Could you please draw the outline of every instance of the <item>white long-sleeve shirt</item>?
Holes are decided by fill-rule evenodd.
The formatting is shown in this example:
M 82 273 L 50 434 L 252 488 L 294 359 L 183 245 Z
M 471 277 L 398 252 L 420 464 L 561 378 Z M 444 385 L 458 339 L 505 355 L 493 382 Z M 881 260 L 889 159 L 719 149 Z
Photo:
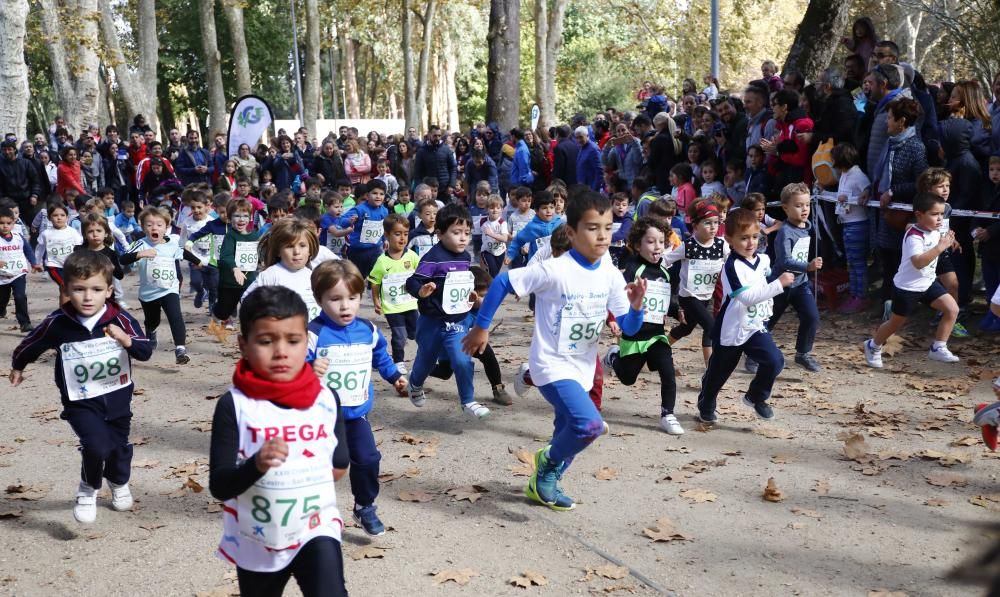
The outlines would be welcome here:
M 722 271 L 724 301 L 717 318 L 713 335 L 723 346 L 741 346 L 754 334 L 766 330 L 765 324 L 773 312 L 773 298 L 784 291 L 779 280 L 768 282 L 767 278 L 770 274 L 770 260 L 766 254 L 755 255 L 753 260 L 747 260 L 735 252 L 731 252 Z
M 67 257 L 73 253 L 74 247 L 83 243 L 83 236 L 69 225 L 61 229 L 47 228 L 39 234 L 36 250 L 36 263 L 43 263 L 45 267 L 62 268 Z

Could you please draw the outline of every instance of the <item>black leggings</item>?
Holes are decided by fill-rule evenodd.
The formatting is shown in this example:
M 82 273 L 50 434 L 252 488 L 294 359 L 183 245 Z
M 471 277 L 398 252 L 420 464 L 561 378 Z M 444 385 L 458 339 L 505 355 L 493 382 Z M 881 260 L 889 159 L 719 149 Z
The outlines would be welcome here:
M 294 575 L 297 583 L 304 597 L 344 597 L 348 595 L 344 582 L 342 548 L 339 542 L 330 537 L 318 537 L 307 542 L 301 549 L 288 566 L 281 570 L 273 572 L 254 572 L 237 567 L 237 576 L 240 592 L 243 597 L 280 597 L 290 577 Z
M 145 319 L 145 328 L 147 335 L 152 334 L 159 326 L 161 319 L 160 313 L 162 308 L 166 315 L 175 346 L 183 346 L 186 342 L 186 327 L 181 311 L 180 298 L 178 293 L 170 293 L 152 301 L 140 301 Z
M 676 397 L 676 381 L 671 348 L 665 342 L 659 341 L 652 344 L 645 353 L 637 353 L 615 359 L 613 363 L 615 373 L 624 385 L 629 386 L 633 385 L 644 365 L 648 365 L 650 371 L 657 371 L 660 377 L 661 387 L 661 408 L 665 414 L 672 414 L 674 410 Z
M 483 364 L 486 375 L 491 385 L 495 386 L 502 383 L 502 379 L 500 367 L 494 352 L 491 346 L 488 343 L 482 353 L 473 355 L 477 359 Z M 440 360 L 429 374 L 429 375 L 436 378 L 448 380 L 452 376 L 453 370 L 449 361 L 445 360 Z
M 686 323 L 677 325 L 668 332 L 672 338 L 676 340 L 682 339 L 691 333 L 697 324 L 702 327 L 702 347 L 708 347 L 712 346 L 711 335 L 715 322 L 712 312 L 712 299 L 702 301 L 693 297 L 686 297 L 680 296 L 678 300 L 679 307 L 683 310 Z
M 880 293 L 881 301 L 891 300 L 894 286 L 893 279 L 899 268 L 902 257 L 901 249 L 895 248 L 891 249 L 885 248 L 878 248 L 878 253 L 882 268 L 882 287 Z
M 213 314 L 217 320 L 227 320 L 235 314 L 238 305 L 243 294 L 243 288 L 220 287 L 218 290 L 218 298 L 213 309 Z

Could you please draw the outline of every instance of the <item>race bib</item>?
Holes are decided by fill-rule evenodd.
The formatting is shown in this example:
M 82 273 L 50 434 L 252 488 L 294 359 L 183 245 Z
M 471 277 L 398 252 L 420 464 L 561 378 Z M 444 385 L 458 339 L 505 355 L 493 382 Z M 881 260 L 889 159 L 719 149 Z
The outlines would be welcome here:
M 336 507 L 333 477 L 329 460 L 316 458 L 300 457 L 291 460 L 276 468 L 271 469 L 237 500 L 240 534 L 245 538 L 258 542 L 271 549 L 285 549 L 304 542 L 323 525 L 324 512 Z
M 663 280 L 647 280 L 647 286 L 646 293 L 643 299 L 644 314 L 643 319 L 644 323 L 648 323 L 660 325 L 663 325 L 670 303 L 670 284 Z
M 444 285 L 442 303 L 443 310 L 447 314 L 458 314 L 465 313 L 472 309 L 472 305 L 468 299 L 474 287 L 474 276 L 472 272 L 468 271 L 456 271 L 447 273 Z
M 938 229 L 942 236 L 946 234 L 950 229 L 950 218 L 943 218 L 940 225 Z
M 46 247 L 46 254 L 48 260 L 55 263 L 57 267 L 62 267 L 68 256 L 72 254 L 74 250 L 74 244 L 70 241 L 60 241 L 47 244 Z
M 383 236 L 384 228 L 384 224 L 382 220 L 370 220 L 366 219 L 363 223 L 360 235 L 360 243 L 365 244 L 378 244 Z
M 713 260 L 691 259 L 687 261 L 687 289 L 692 295 L 699 296 L 710 296 L 714 292 L 723 264 L 723 260 Z
M 757 331 L 764 329 L 766 323 L 770 318 L 773 312 L 773 299 L 770 298 L 765 301 L 748 306 L 746 312 L 745 317 L 741 325 L 745 330 Z
M 607 318 L 607 298 L 602 298 L 580 300 L 567 303 L 562 309 L 559 330 L 558 350 L 560 354 L 569 355 L 578 355 L 585 354 L 598 343 Z
M 14 277 L 27 272 L 29 267 L 29 264 L 23 251 L 5 251 L 0 253 L 0 261 L 3 261 L 5 264 L 2 270 L 0 270 L 0 275 L 7 277 Z
M 63 372 L 67 394 L 71 402 L 98 397 L 117 390 L 130 384 L 132 378 L 129 358 L 125 349 L 114 339 L 107 337 L 85 341 L 63 344 L 61 350 Z
M 220 255 L 221 247 L 223 243 L 225 235 L 212 235 L 211 251 L 211 255 L 210 259 L 217 263 Z
M 551 246 L 551 235 L 542 237 L 535 240 L 536 246 L 536 251 Z
M 329 360 L 327 371 L 323 378 L 323 382 L 329 390 L 339 397 L 342 406 L 349 407 L 360 406 L 368 400 L 372 358 L 371 352 L 368 348 L 355 345 L 336 345 L 320 348 L 317 352 L 317 358 L 325 358 Z
M 160 288 L 172 288 L 178 281 L 175 259 L 168 257 L 159 256 L 149 261 L 147 268 L 148 275 L 152 284 Z
M 237 267 L 244 272 L 253 272 L 257 270 L 258 262 L 258 243 L 255 241 L 237 241 L 235 249 L 235 259 Z
M 809 262 L 810 243 L 811 241 L 810 237 L 806 236 L 797 240 L 794 244 L 792 250 L 792 259 L 799 262 Z
M 346 243 L 346 237 L 337 237 L 332 234 L 328 233 L 327 238 L 327 248 L 336 255 L 340 255 L 344 246 Z
M 489 253 L 495 255 L 502 255 L 504 251 L 505 243 L 494 239 L 490 237 L 486 237 L 484 240 L 484 250 Z
M 384 275 L 381 284 L 381 300 L 384 305 L 394 307 L 411 306 L 416 307 L 416 298 L 411 295 L 406 291 L 405 286 L 406 282 L 412 274 L 412 272 L 398 272 Z
M 202 255 L 208 254 L 211 250 L 212 240 L 211 236 L 206 235 L 200 238 L 196 241 L 193 244 L 199 254 Z

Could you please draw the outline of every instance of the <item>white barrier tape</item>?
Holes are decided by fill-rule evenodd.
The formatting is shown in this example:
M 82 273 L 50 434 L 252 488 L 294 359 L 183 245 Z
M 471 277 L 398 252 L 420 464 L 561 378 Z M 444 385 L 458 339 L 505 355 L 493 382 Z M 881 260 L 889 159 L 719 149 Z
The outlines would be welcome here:
M 1000 221 L 1000 212 L 953 209 L 949 217 L 966 217 L 996 219 Z M 825 192 L 817 194 L 812 194 L 815 199 L 833 203 L 837 203 L 837 197 L 841 194 L 834 192 Z M 906 211 L 913 211 L 912 205 L 899 203 L 889 203 L 887 207 L 891 209 Z M 871 200 L 866 203 L 866 207 L 881 208 L 879 201 Z M 781 207 L 781 201 L 773 201 L 766 204 L 769 207 Z

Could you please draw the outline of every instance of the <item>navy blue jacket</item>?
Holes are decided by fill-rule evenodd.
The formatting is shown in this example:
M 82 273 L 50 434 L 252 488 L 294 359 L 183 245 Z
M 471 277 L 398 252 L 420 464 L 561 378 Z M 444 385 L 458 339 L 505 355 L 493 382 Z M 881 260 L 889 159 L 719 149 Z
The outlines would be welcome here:
M 423 255 L 415 271 L 406 282 L 406 288 L 407 292 L 418 299 L 418 310 L 421 315 L 433 317 L 442 321 L 453 323 L 463 321 L 466 317 L 466 313 L 448 314 L 444 312 L 442 303 L 446 276 L 450 272 L 459 272 L 468 271 L 470 267 L 470 257 L 468 252 L 455 253 L 447 249 L 439 242 Z M 437 285 L 435 291 L 426 298 L 419 298 L 419 292 L 422 286 L 429 282 L 433 282 Z
M 199 147 L 192 150 L 191 146 L 187 145 L 182 147 L 174 166 L 176 173 L 185 186 L 191 184 L 204 182 L 205 183 L 211 184 L 214 171 L 214 165 L 211 157 L 209 153 L 206 149 Z M 196 166 L 206 166 L 207 170 L 205 174 L 200 174 L 195 171 Z

